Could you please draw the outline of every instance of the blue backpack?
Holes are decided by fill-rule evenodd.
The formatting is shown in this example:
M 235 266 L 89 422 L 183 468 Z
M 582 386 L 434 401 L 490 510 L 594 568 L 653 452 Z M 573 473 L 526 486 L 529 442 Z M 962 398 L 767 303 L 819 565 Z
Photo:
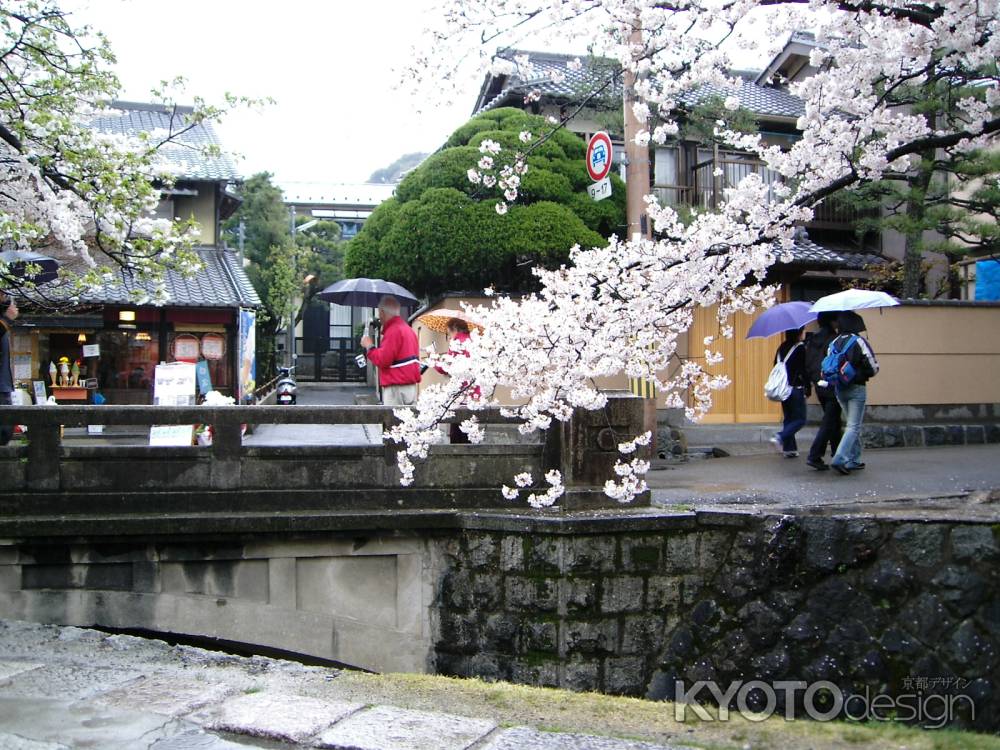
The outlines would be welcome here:
M 822 380 L 829 387 L 840 387 L 849 385 L 854 381 L 857 374 L 856 369 L 849 361 L 847 355 L 857 339 L 857 335 L 851 334 L 838 347 L 837 343 L 844 337 L 840 337 L 831 342 L 821 365 L 821 372 Z

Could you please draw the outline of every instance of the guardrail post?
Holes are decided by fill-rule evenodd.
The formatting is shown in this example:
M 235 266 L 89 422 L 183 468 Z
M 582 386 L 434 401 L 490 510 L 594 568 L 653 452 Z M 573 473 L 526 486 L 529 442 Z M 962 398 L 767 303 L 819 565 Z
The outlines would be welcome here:
M 28 433 L 28 443 L 26 475 L 28 488 L 32 490 L 59 490 L 61 486 L 61 426 L 57 424 L 34 423 L 30 427 Z
M 212 448 L 211 484 L 213 489 L 238 489 L 241 485 L 241 452 L 242 442 L 240 416 L 236 414 L 224 415 L 224 409 L 220 409 L 212 418 L 213 439 Z

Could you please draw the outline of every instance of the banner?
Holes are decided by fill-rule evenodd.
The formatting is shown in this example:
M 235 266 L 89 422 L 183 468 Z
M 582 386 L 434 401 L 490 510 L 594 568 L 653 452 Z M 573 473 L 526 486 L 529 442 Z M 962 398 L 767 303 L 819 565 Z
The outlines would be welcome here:
M 237 383 L 237 404 L 247 403 L 247 396 L 252 396 L 255 390 L 256 366 L 255 353 L 255 311 L 250 309 L 241 309 L 239 313 L 238 358 L 239 367 Z

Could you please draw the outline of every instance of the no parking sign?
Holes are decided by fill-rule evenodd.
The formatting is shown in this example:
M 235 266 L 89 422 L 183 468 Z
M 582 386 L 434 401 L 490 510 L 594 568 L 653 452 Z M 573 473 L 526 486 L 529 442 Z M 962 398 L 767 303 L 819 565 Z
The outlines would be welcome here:
M 611 170 L 613 153 L 611 140 L 608 134 L 604 132 L 598 132 L 591 137 L 588 143 L 586 155 L 586 164 L 589 175 L 593 181 L 598 182 L 607 177 Z

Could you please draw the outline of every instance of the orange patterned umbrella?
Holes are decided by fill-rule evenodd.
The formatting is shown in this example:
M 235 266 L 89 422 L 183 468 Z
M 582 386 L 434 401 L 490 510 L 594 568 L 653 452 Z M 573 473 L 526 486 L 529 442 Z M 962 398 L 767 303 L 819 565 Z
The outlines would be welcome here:
M 448 321 L 453 318 L 458 318 L 465 321 L 472 328 L 483 329 L 483 325 L 472 318 L 468 314 L 461 310 L 439 309 L 422 315 L 416 319 L 416 322 L 435 332 L 446 333 Z

